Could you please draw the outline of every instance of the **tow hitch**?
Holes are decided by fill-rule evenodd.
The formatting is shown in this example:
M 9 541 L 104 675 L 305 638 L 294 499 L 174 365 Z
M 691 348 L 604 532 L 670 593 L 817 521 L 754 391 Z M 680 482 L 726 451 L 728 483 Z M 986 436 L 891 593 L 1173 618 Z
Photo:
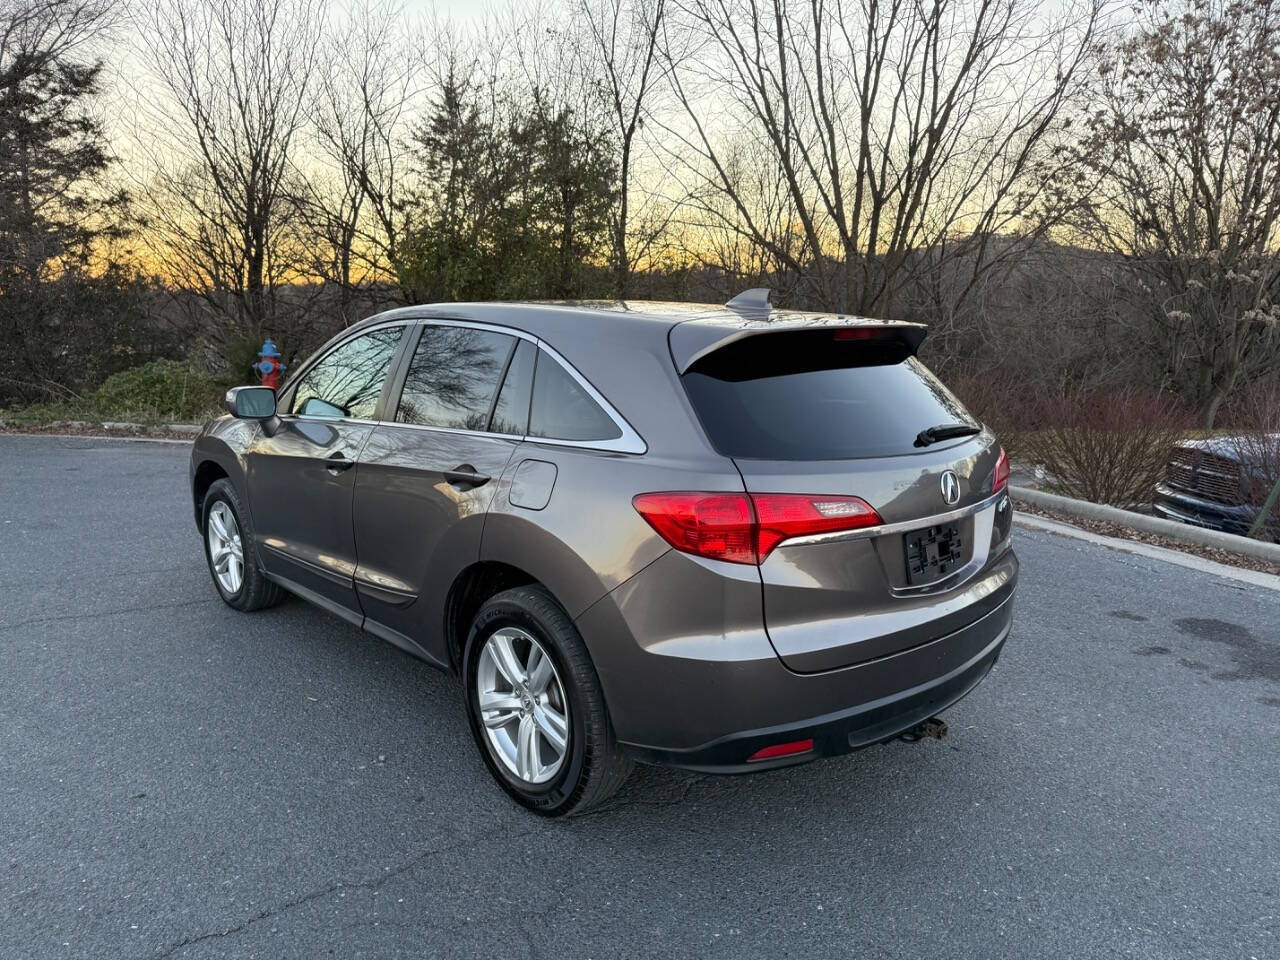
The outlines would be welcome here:
M 917 742 L 924 739 L 933 739 L 942 740 L 948 736 L 948 726 L 945 721 L 937 717 L 932 717 L 899 734 L 899 739 L 908 742 Z

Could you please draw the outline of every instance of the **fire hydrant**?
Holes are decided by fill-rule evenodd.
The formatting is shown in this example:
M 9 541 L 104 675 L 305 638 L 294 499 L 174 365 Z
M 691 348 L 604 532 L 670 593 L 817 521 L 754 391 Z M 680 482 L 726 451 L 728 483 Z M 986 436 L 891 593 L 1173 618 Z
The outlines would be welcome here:
M 281 361 L 279 351 L 271 338 L 267 338 L 259 354 L 259 360 L 252 367 L 262 385 L 275 389 L 278 388 L 280 376 L 288 367 Z

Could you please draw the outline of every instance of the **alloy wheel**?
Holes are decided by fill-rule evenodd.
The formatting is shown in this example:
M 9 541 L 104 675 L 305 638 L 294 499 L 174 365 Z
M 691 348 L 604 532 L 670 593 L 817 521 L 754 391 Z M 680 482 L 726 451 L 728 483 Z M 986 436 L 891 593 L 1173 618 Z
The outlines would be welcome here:
M 480 654 L 476 677 L 479 710 L 486 737 L 493 754 L 511 775 L 528 784 L 542 784 L 552 779 L 560 770 L 568 753 L 569 713 L 563 685 L 553 662 L 543 646 L 529 633 L 516 627 L 501 627 L 488 638 Z
M 215 578 L 226 594 L 234 595 L 240 590 L 244 577 L 244 561 L 240 530 L 234 514 L 228 505 L 220 499 L 210 509 L 207 521 L 207 532 L 209 551 Z

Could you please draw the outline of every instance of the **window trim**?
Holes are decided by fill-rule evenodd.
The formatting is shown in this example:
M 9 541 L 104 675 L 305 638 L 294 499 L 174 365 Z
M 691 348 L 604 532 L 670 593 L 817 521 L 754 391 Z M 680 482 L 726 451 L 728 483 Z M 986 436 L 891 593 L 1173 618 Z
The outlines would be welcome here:
M 634 454 L 647 453 L 647 444 L 608 400 L 571 364 L 558 351 L 536 336 L 521 329 L 493 323 L 486 323 L 450 317 L 422 316 L 399 321 L 416 324 L 420 328 L 429 325 L 463 327 L 508 335 L 532 343 L 536 349 L 543 351 L 569 374 L 600 407 L 621 432 L 621 436 L 607 440 L 574 440 L 530 436 L 527 431 L 518 435 L 428 425 L 403 423 L 393 420 L 379 421 L 388 425 L 410 429 L 425 430 L 462 435 L 505 439 L 543 445 Z M 398 370 L 394 393 L 388 399 L 388 409 L 398 407 L 404 376 L 407 372 L 407 362 L 402 370 Z M 415 349 L 419 333 L 412 337 Z
M 420 316 L 401 317 L 350 329 L 347 336 L 339 335 L 294 374 L 277 394 L 278 402 L 292 401 L 297 385 L 315 365 L 354 338 L 377 330 L 399 326 L 412 328 L 401 337 L 375 410 L 376 419 L 318 417 L 291 413 L 278 415 L 283 419 L 330 423 L 357 423 L 480 437 L 504 439 L 542 445 L 640 455 L 648 452 L 647 444 L 621 413 L 601 394 L 599 390 L 555 349 L 537 336 L 518 328 L 496 323 L 481 322 L 455 317 L 424 314 Z M 394 410 L 398 408 L 405 378 L 423 328 L 428 324 L 470 328 L 508 335 L 530 342 L 557 362 L 590 396 L 621 431 L 621 436 L 608 440 L 574 440 L 530 436 L 527 431 L 518 435 L 427 425 L 402 423 L 394 420 Z M 499 392 L 507 374 L 505 369 Z M 392 418 L 386 419 L 389 410 Z
M 277 406 L 284 404 L 291 406 L 299 384 L 321 361 L 357 338 L 366 334 L 393 327 L 407 327 L 415 321 L 405 319 L 383 322 L 347 331 L 332 339 L 327 347 L 317 351 L 313 357 L 293 375 L 277 394 Z M 325 417 L 292 413 L 277 413 L 278 417 L 283 420 L 328 423 L 378 424 L 384 422 L 377 418 L 384 413 L 391 389 L 403 366 L 406 341 L 412 340 L 416 346 L 416 332 L 407 331 L 410 335 L 402 334 L 390 361 L 387 374 L 374 409 L 375 418 Z

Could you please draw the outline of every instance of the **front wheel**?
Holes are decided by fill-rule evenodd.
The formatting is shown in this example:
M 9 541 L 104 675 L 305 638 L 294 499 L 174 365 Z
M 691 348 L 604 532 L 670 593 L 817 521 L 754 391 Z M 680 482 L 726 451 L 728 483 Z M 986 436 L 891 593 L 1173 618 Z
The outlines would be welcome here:
M 211 575 L 219 595 L 229 606 L 242 611 L 251 611 L 275 604 L 283 597 L 283 589 L 268 580 L 258 565 L 253 548 L 253 531 L 247 511 L 243 507 L 234 486 L 226 478 L 212 483 L 205 497 L 202 510 L 206 557 Z
M 467 707 L 473 734 L 493 777 L 519 803 L 539 814 L 552 817 L 582 812 L 610 798 L 625 780 L 632 766 L 616 745 L 599 682 L 582 639 L 566 613 L 543 588 L 522 586 L 496 595 L 481 608 L 472 626 L 463 657 Z

